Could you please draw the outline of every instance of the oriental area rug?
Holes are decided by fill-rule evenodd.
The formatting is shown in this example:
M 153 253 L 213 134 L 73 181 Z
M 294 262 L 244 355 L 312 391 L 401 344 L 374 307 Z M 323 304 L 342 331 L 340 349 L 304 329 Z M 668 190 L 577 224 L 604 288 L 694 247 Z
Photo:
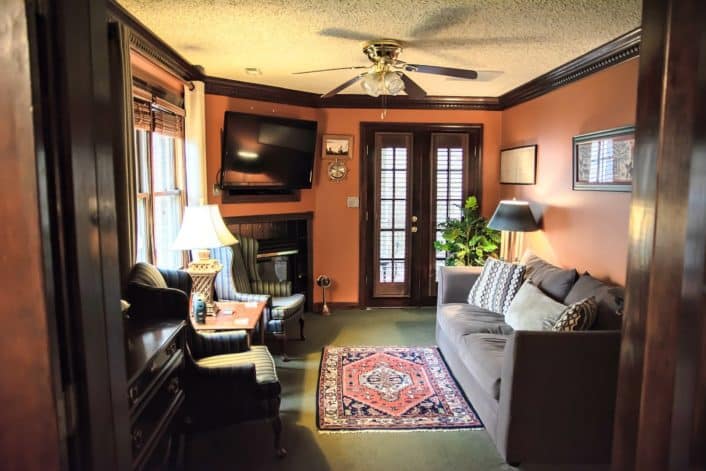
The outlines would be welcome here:
M 323 431 L 381 431 L 468 429 L 482 429 L 482 423 L 455 382 L 436 347 L 329 347 L 323 349 L 319 378 L 317 412 L 319 429 Z

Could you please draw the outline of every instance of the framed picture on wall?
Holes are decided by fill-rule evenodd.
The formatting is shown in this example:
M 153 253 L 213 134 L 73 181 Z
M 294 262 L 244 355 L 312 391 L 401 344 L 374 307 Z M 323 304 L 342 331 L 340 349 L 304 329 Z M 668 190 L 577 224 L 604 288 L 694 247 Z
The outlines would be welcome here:
M 573 190 L 628 192 L 632 191 L 633 167 L 635 144 L 635 126 L 627 126 L 618 128 L 580 135 L 573 138 Z
M 349 159 L 352 157 L 353 147 L 353 136 L 347 135 L 340 135 L 327 134 L 323 135 L 322 150 L 322 158 L 337 159 Z
M 524 146 L 501 150 L 500 157 L 500 184 L 509 184 L 532 185 L 536 183 L 536 169 L 537 145 Z

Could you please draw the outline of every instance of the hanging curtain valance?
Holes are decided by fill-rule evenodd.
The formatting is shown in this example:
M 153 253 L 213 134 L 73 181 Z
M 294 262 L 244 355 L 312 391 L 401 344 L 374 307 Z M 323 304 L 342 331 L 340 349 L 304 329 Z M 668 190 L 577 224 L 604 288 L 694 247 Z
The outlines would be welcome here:
M 134 92 L 133 104 L 134 125 L 136 129 L 151 131 L 176 138 L 184 138 L 184 110 L 165 101 L 155 97 L 150 101 L 145 101 L 145 93 L 138 94 Z

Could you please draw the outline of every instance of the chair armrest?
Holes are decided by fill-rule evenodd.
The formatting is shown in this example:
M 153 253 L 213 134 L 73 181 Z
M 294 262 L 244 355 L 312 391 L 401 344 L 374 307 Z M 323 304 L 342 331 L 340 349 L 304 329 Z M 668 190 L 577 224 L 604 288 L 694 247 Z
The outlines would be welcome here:
M 437 299 L 437 306 L 450 303 L 463 303 L 467 302 L 469 291 L 480 274 L 482 267 L 466 266 L 443 266 L 439 268 Z
M 504 353 L 496 435 L 498 448 L 508 463 L 532 462 L 551 463 L 606 463 L 610 461 L 620 345 L 620 331 L 553 332 L 543 331 L 515 331 L 508 340 Z
M 251 282 L 251 288 L 253 292 L 265 294 L 275 297 L 279 297 L 290 296 L 292 292 L 292 283 L 289 281 L 279 281 L 275 282 L 271 281 L 256 280 Z
M 189 312 L 188 305 L 189 302 L 187 294 L 181 290 L 173 288 L 158 288 L 134 282 L 129 282 L 126 291 L 126 298 L 131 305 L 129 315 L 133 318 L 152 318 L 173 319 L 186 320 Z
M 190 329 L 189 338 L 189 346 L 193 355 L 197 358 L 202 358 L 210 356 L 243 352 L 249 350 L 248 343 L 248 333 L 244 331 L 208 332 L 200 332 Z
M 234 298 L 229 301 L 248 302 L 264 302 L 267 304 L 267 308 L 271 306 L 271 296 L 266 294 L 259 294 L 239 293 L 233 293 Z

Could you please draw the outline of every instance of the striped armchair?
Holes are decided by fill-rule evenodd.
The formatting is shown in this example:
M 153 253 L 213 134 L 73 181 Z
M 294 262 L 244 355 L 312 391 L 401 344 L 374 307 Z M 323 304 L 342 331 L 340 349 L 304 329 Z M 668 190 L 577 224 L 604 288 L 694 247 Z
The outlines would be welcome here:
M 257 259 L 258 243 L 256 239 L 240 236 L 236 236 L 239 242 L 233 246 L 211 249 L 212 257 L 218 260 L 224 267 L 216 278 L 215 283 L 216 296 L 220 300 L 247 301 L 267 301 L 266 315 L 266 332 L 275 336 L 281 343 L 283 359 L 287 361 L 286 347 L 288 332 L 297 320 L 299 324 L 300 339 L 304 340 L 304 324 L 303 313 L 305 301 L 304 295 L 299 293 L 292 294 L 291 281 L 279 281 L 275 282 L 262 280 L 257 270 Z

